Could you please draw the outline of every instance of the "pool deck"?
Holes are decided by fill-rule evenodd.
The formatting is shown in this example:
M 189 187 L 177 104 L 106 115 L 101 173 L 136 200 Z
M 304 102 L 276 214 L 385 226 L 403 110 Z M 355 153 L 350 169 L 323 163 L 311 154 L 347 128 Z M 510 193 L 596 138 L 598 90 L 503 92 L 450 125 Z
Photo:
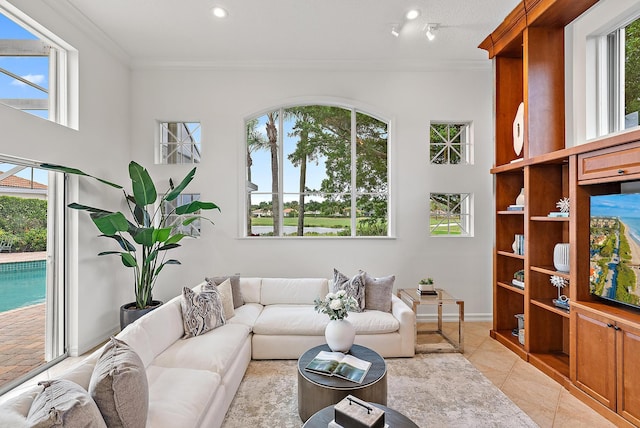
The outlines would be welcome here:
M 45 363 L 44 353 L 45 339 L 45 304 L 41 303 L 0 313 L 0 387 L 24 375 L 30 371 Z M 0 253 L 0 263 L 5 263 L 40 260 L 46 259 L 46 252 L 35 252 L 33 253 Z

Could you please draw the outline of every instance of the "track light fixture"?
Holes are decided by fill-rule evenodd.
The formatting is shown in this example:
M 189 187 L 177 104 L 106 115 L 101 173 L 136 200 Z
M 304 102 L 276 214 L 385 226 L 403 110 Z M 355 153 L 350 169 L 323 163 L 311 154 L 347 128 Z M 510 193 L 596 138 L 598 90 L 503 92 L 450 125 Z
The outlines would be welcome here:
M 436 33 L 439 28 L 439 24 L 435 23 L 430 23 L 427 25 L 426 32 L 426 37 L 427 37 L 429 41 L 433 41 L 436 37 Z
M 395 37 L 399 37 L 400 33 L 407 22 L 414 20 L 421 15 L 421 11 L 417 9 L 413 9 L 406 12 L 402 22 L 398 24 L 392 26 L 391 30 L 391 34 Z

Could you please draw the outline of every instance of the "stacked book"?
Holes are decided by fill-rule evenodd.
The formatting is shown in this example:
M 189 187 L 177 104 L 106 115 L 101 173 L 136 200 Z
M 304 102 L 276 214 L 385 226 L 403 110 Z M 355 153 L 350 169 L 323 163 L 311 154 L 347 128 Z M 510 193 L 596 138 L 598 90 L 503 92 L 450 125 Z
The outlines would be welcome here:
M 524 270 L 519 270 L 514 273 L 512 281 L 512 285 L 516 287 L 524 290 L 525 285 L 524 280 Z
M 520 255 L 524 255 L 525 245 L 524 239 L 524 235 L 522 234 L 516 234 L 515 237 L 513 245 L 513 250 L 515 254 Z
M 550 212 L 548 215 L 548 217 L 569 217 L 569 212 Z
M 524 205 L 516 204 L 511 204 L 513 205 L 509 205 L 507 208 L 508 211 L 524 211 Z

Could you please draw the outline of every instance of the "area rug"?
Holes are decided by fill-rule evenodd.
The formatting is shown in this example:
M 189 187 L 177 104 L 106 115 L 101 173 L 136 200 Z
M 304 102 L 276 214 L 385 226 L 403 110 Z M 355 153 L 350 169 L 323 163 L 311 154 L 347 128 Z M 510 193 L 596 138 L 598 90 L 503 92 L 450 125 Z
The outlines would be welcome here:
M 532 420 L 460 354 L 418 354 L 415 358 L 387 359 L 388 406 L 404 414 L 421 427 L 538 427 Z M 298 427 L 302 425 L 297 408 L 297 372 L 296 361 L 251 361 L 248 369 L 223 423 L 223 428 Z

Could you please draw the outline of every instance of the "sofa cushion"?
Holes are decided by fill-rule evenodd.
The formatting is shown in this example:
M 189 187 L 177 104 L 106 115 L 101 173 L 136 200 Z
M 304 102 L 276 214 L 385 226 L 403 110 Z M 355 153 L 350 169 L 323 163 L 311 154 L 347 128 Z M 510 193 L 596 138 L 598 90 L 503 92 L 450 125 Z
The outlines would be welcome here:
M 227 322 L 227 324 L 242 324 L 248 326 L 252 330 L 255 323 L 258 317 L 263 310 L 263 306 L 257 303 L 246 303 L 240 307 L 235 309 L 235 315 L 232 319 Z
M 231 275 L 229 276 L 220 276 L 205 278 L 205 281 L 220 286 L 225 280 L 229 279 L 230 281 L 233 298 L 233 304 L 234 308 L 240 307 L 245 303 L 242 292 L 240 286 L 240 277 L 237 275 Z
M 216 287 L 198 292 L 184 286 L 182 296 L 181 303 L 184 333 L 184 338 L 199 336 L 224 324 L 225 320 L 220 295 Z
M 230 320 L 235 314 L 234 309 L 234 305 L 233 296 L 230 279 L 227 279 L 221 283 L 217 285 L 212 282 L 207 282 L 202 288 L 203 291 L 210 291 L 212 287 L 216 287 L 220 295 L 225 321 Z
M 366 310 L 359 313 L 351 312 L 347 319 L 356 327 L 356 334 L 360 335 L 377 334 L 392 333 L 398 331 L 400 327 L 400 322 L 391 313 L 374 310 Z
M 168 368 L 151 365 L 146 369 L 149 380 L 149 408 L 147 426 L 155 428 L 194 427 L 201 426 L 203 416 L 208 410 L 221 386 L 221 377 L 216 373 L 207 371 L 184 368 Z
M 333 293 L 342 290 L 346 291 L 347 295 L 354 298 L 357 302 L 358 306 L 355 312 L 361 312 L 365 307 L 365 293 L 364 272 L 360 271 L 354 276 L 351 279 L 334 268 L 333 287 Z
M 329 317 L 325 314 L 321 314 L 315 311 L 313 306 L 309 305 L 290 305 L 273 304 L 264 307 L 253 328 L 254 334 L 263 335 L 311 335 L 313 336 L 324 335 L 325 328 L 329 321 Z
M 246 277 L 240 277 L 240 287 L 243 298 L 245 303 L 260 303 L 262 278 Z
M 264 305 L 279 304 L 313 304 L 315 298 L 324 298 L 328 292 L 328 282 L 326 278 L 263 278 L 262 282 L 260 303 Z
M 44 389 L 34 398 L 26 420 L 28 427 L 42 428 L 57 427 L 79 428 L 92 427 L 98 428 L 107 426 L 96 404 L 87 391 L 72 381 L 61 379 L 58 380 L 46 381 L 38 383 Z
M 250 328 L 242 324 L 226 324 L 205 334 L 186 340 L 177 341 L 154 360 L 152 365 L 163 367 L 178 367 L 215 372 L 223 375 L 238 354 L 250 333 Z
M 102 353 L 95 366 L 89 385 L 89 392 L 96 403 L 108 427 L 145 427 L 149 401 L 147 376 L 141 359 L 126 343 L 116 338 L 112 337 L 105 346 Z
M 377 310 L 385 312 L 391 312 L 391 305 L 395 276 L 392 275 L 380 278 L 375 278 L 364 271 L 365 295 L 365 309 L 373 310 Z

